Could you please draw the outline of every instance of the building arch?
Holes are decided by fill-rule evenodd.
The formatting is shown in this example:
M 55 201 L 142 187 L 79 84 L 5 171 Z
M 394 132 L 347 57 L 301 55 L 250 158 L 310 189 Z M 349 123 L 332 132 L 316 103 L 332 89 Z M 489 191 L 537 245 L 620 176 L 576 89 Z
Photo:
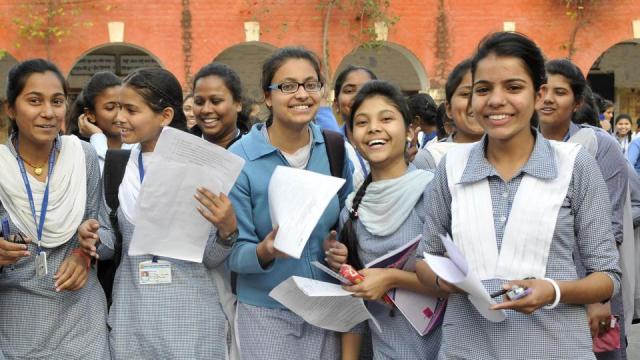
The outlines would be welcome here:
M 5 51 L 0 54 L 0 100 L 4 100 L 6 97 L 7 77 L 10 70 L 13 66 L 19 63 L 19 61 L 9 53 Z
M 121 77 L 123 77 L 138 68 L 147 67 L 163 67 L 162 63 L 159 58 L 149 51 L 139 46 L 128 43 L 109 43 L 94 47 L 81 55 L 74 63 L 67 76 L 71 97 L 76 96 L 94 73 L 101 71 L 110 71 Z
M 9 122 L 5 113 L 4 112 L 5 108 L 4 103 L 6 99 L 6 94 L 7 80 L 8 74 L 11 68 L 20 62 L 17 59 L 7 52 L 3 52 L 0 61 L 0 144 L 4 144 L 7 139 L 8 132 Z
M 429 89 L 429 80 L 424 67 L 416 55 L 404 46 L 390 42 L 383 42 L 379 45 L 371 46 L 361 46 L 353 50 L 343 58 L 336 70 L 336 75 L 349 65 L 363 66 L 372 70 L 379 79 L 389 81 L 400 87 L 402 91 L 408 94 L 412 94 Z
M 256 102 L 260 102 L 264 96 L 261 87 L 262 65 L 266 59 L 276 51 L 278 48 L 270 44 L 258 41 L 250 41 L 248 42 L 240 43 L 227 48 L 215 57 L 213 61 L 222 63 L 232 68 L 238 75 L 242 81 L 244 97 Z
M 614 102 L 616 114 L 626 113 L 630 115 L 634 120 L 640 117 L 640 69 L 637 65 L 637 61 L 640 57 L 640 39 L 631 39 L 619 42 L 611 46 L 599 55 L 597 59 L 592 64 L 587 76 L 593 91 Z

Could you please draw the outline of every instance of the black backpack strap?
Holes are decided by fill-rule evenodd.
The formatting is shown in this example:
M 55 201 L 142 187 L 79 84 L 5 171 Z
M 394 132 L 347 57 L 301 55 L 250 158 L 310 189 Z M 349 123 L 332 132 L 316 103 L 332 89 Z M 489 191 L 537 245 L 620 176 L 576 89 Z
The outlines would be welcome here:
M 343 170 L 345 163 L 346 150 L 345 147 L 345 141 L 342 135 L 336 132 L 324 129 L 322 131 L 330 167 L 331 175 L 335 177 L 343 178 Z M 344 207 L 345 199 L 339 197 L 339 204 L 341 210 Z M 334 230 L 338 228 L 337 223 L 334 228 Z
M 108 150 L 105 157 L 103 176 L 105 200 L 110 209 L 109 217 L 111 226 L 115 234 L 114 253 L 112 260 L 102 260 L 98 262 L 98 278 L 104 290 L 108 301 L 110 307 L 112 300 L 112 291 L 115 274 L 120 262 L 122 254 L 122 236 L 119 230 L 117 218 L 117 212 L 119 205 L 118 194 L 120 185 L 123 179 L 126 168 L 130 155 L 130 150 Z
M 106 203 L 113 212 L 119 207 L 119 202 L 118 197 L 119 187 L 123 179 L 127 163 L 130 156 L 130 150 L 108 150 L 106 154 L 105 159 L 103 174 L 105 197 Z
M 338 133 L 333 131 L 327 130 L 322 130 L 330 166 L 331 175 L 335 177 L 342 177 L 342 172 L 344 167 L 345 153 L 345 149 L 344 138 Z

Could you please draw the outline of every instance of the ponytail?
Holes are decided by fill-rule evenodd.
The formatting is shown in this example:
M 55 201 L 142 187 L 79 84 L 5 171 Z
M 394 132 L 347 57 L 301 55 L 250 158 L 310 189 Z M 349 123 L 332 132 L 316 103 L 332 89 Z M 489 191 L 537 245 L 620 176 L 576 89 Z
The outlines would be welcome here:
M 349 217 L 344 224 L 340 234 L 340 241 L 345 244 L 348 250 L 347 262 L 355 268 L 360 270 L 364 267 L 358 255 L 357 244 L 358 242 L 356 230 L 356 224 L 358 217 L 358 209 L 364 195 L 368 186 L 372 181 L 372 176 L 369 174 L 354 196 L 352 207 L 349 210 Z

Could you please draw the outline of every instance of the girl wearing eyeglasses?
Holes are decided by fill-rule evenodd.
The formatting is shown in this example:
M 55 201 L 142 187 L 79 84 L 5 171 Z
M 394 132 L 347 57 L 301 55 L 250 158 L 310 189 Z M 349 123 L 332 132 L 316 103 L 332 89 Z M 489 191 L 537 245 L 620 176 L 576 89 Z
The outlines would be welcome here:
M 319 62 L 316 56 L 304 48 L 287 47 L 276 51 L 263 65 L 262 85 L 266 104 L 272 111 L 266 124 L 256 124 L 249 133 L 231 146 L 230 150 L 247 161 L 230 195 L 238 220 L 239 236 L 229 259 L 230 270 L 238 273 L 237 288 L 238 304 L 237 321 L 241 359 L 335 359 L 339 357 L 340 341 L 338 334 L 309 324 L 267 295 L 271 290 L 292 275 L 329 281 L 327 276 L 311 266 L 312 261 L 324 261 L 323 241 L 337 221 L 340 209 L 352 187 L 350 163 L 345 159 L 342 175 L 346 183 L 329 205 L 313 231 L 299 260 L 288 257 L 274 248 L 275 233 L 269 213 L 268 187 L 271 176 L 277 166 L 289 166 L 330 175 L 329 159 L 321 129 L 312 122 L 318 110 L 324 89 Z

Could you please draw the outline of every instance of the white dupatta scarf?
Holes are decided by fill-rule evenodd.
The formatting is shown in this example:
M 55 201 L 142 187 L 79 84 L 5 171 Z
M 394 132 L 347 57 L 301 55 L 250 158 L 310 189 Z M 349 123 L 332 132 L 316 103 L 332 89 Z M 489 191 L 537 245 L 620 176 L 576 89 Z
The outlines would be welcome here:
M 49 201 L 41 241 L 41 246 L 47 248 L 55 248 L 69 241 L 76 233 L 85 213 L 87 190 L 87 179 L 85 154 L 80 140 L 74 136 L 60 136 L 60 152 L 55 163 L 49 186 Z M 16 156 L 10 149 L 8 145 L 2 145 L 0 149 L 0 163 L 2 167 L 0 174 L 0 200 L 13 222 L 21 232 L 37 241 L 37 226 L 34 221 L 25 187 Z M 41 207 L 46 185 L 28 174 L 29 181 L 33 196 L 37 220 L 39 220 Z
M 473 183 L 459 183 L 474 144 L 465 144 L 448 151 L 446 165 L 449 188 L 452 196 L 451 210 L 452 220 L 451 228 L 453 241 L 460 249 L 467 259 L 471 271 L 476 272 L 481 280 L 492 279 L 521 279 L 527 277 L 544 278 L 552 239 L 554 234 L 559 210 L 566 196 L 572 176 L 575 159 L 580 145 L 550 141 L 556 161 L 557 175 L 553 180 L 541 179 L 525 174 L 515 195 L 504 233 L 500 252 L 497 246 L 489 184 L 486 178 Z

